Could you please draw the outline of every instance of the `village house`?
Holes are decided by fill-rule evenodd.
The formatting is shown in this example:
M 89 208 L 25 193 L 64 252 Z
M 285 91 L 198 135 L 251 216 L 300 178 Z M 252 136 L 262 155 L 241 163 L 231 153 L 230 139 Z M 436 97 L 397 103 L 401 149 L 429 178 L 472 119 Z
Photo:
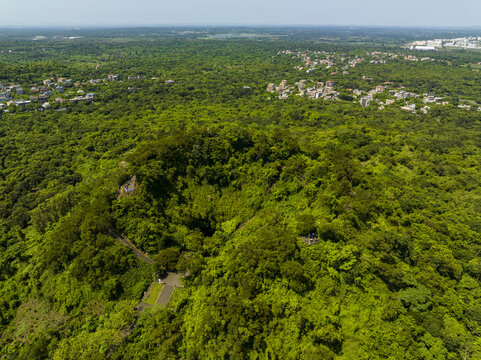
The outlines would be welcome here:
M 407 104 L 408 105 L 401 107 L 402 110 L 411 111 L 409 112 L 414 112 L 416 108 L 416 105 L 414 104 Z
M 369 106 L 370 104 L 371 99 L 367 96 L 363 97 L 362 97 L 360 101 L 361 107 L 363 107 L 364 108 Z
M 69 85 L 73 83 L 73 80 L 71 79 L 62 78 L 58 78 L 57 81 L 60 84 L 69 84 Z
M 420 109 L 423 114 L 427 114 L 429 109 L 431 108 L 428 106 L 424 106 L 424 107 Z
M 14 105 L 19 106 L 24 106 L 31 103 L 29 102 L 31 101 L 23 100 L 19 99 L 21 100 L 15 100 L 13 103 Z
M 276 86 L 274 85 L 276 84 L 271 83 L 269 84 L 268 85 L 266 90 L 269 91 L 275 91 Z

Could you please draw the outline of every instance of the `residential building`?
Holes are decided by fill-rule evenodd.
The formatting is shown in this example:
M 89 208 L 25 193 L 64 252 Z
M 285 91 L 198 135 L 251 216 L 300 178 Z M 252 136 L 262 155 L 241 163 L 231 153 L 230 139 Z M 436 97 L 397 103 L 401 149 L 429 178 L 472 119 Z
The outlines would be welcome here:
M 24 106 L 30 103 L 30 101 L 22 100 L 15 100 L 14 103 L 15 105 L 20 106 Z
M 367 97 L 362 97 L 360 101 L 361 107 L 365 107 L 364 108 L 369 106 L 370 105 L 370 101 L 372 101 L 368 98 L 370 97 L 365 96 Z

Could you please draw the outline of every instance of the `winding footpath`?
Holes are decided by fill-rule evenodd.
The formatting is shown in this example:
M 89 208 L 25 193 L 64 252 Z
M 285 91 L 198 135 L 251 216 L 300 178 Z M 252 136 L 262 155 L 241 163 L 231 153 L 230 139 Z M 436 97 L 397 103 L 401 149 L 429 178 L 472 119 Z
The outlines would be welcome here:
M 124 236 L 117 230 L 113 228 L 110 228 L 109 231 L 110 235 L 112 235 L 116 241 L 131 248 L 134 252 L 138 258 L 152 265 L 155 263 L 149 256 L 138 249 L 129 239 Z

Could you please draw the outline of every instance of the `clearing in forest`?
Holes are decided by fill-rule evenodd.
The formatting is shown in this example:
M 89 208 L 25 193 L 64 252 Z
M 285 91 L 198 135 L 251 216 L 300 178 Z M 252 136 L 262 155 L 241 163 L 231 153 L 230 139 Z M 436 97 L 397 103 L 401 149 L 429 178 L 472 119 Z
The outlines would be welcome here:
M 151 284 L 151 285 L 143 301 L 144 303 L 148 305 L 153 306 L 156 304 L 159 297 L 165 285 L 156 281 Z

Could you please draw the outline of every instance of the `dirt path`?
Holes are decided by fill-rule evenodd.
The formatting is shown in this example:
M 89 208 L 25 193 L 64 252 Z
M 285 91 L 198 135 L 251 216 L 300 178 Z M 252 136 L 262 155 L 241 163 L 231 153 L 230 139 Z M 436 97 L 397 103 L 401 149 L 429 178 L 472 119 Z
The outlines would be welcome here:
M 238 231 L 242 230 L 245 226 L 253 220 L 255 216 L 255 213 L 253 216 L 241 224 L 237 229 Z
M 124 236 L 117 230 L 113 228 L 112 227 L 109 231 L 110 234 L 114 237 L 116 241 L 131 248 L 134 252 L 138 258 L 152 265 L 155 263 L 149 256 L 138 249 L 129 239 Z

